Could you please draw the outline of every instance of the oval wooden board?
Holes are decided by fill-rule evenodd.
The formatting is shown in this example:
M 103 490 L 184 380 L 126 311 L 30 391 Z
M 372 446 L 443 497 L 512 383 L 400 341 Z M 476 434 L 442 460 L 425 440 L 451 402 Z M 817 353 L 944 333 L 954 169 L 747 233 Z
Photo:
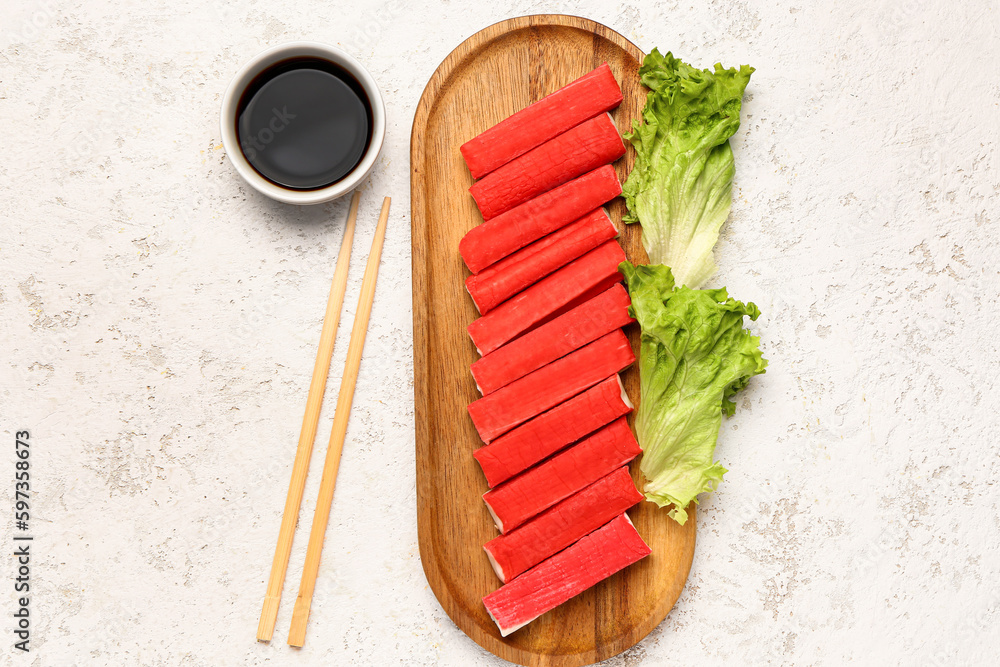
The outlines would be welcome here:
M 488 487 L 471 453 L 481 444 L 465 407 L 479 396 L 468 368 L 478 357 L 465 328 L 478 315 L 463 286 L 467 271 L 457 250 L 460 238 L 482 220 L 467 189 L 473 182 L 458 150 L 466 140 L 606 61 L 622 85 L 625 101 L 612 115 L 622 130 L 639 114 L 646 95 L 636 75 L 643 53 L 618 33 L 591 20 L 561 15 L 539 15 L 512 19 L 490 26 L 466 40 L 448 56 L 431 77 L 416 110 L 411 139 L 411 183 L 417 499 L 420 555 L 427 580 L 446 612 L 468 636 L 495 655 L 523 665 L 573 667 L 606 659 L 633 646 L 666 617 L 683 588 L 694 552 L 695 526 L 693 506 L 686 526 L 680 527 L 652 504 L 643 502 L 628 513 L 653 551 L 652 555 L 503 639 L 480 600 L 500 585 L 481 546 L 497 533 L 481 495 Z M 623 200 L 617 199 L 608 208 L 622 233 L 620 240 L 630 260 L 646 262 L 637 226 L 622 227 Z M 622 375 L 631 398 L 639 397 L 638 372 L 634 367 Z M 623 179 L 635 159 L 631 151 L 615 165 Z M 638 333 L 634 325 L 628 332 L 636 349 Z M 633 464 L 633 476 L 639 482 L 638 466 Z

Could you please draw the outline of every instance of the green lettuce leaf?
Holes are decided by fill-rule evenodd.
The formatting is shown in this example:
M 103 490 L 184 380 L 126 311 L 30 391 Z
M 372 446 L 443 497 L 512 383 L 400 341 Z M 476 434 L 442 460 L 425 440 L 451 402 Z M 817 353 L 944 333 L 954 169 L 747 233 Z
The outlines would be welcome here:
M 644 60 L 639 72 L 643 84 L 650 88 L 642 114 L 643 124 L 634 119 L 631 133 L 623 135 L 636 149 L 636 162 L 622 189 L 628 210 L 625 222 L 642 224 L 642 239 L 651 263 L 670 265 L 678 284 L 699 288 L 716 270 L 712 250 L 730 210 L 734 160 L 728 139 L 738 130 L 742 97 L 754 68 L 746 65 L 728 70 L 716 63 L 714 71 L 696 69 L 667 53 L 664 57 L 655 48 Z
M 675 286 L 670 268 L 662 265 L 633 265 L 626 261 L 619 266 L 627 281 L 632 303 L 628 311 L 640 323 L 640 397 L 635 424 L 639 443 L 643 450 L 640 467 L 647 481 L 643 489 L 647 499 L 661 506 L 673 505 L 668 514 L 682 525 L 687 519 L 686 507 L 700 493 L 714 490 L 727 470 L 713 460 L 723 414 L 732 415 L 735 409 L 734 395 L 755 375 L 764 373 L 767 364 L 759 348 L 759 339 L 743 327 L 745 315 L 754 321 L 760 314 L 754 303 L 745 304 L 728 296 L 726 289 L 697 290 Z

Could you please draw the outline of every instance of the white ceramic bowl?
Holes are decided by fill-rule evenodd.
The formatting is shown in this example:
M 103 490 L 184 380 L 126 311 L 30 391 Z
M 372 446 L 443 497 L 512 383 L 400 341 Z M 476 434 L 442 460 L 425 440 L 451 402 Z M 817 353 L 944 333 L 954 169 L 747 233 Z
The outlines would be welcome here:
M 374 166 L 382 147 L 385 133 L 385 111 L 384 104 L 375 80 L 359 62 L 343 50 L 317 42 L 297 41 L 276 46 L 259 53 L 243 66 L 232 80 L 224 96 L 221 111 L 221 129 L 223 145 L 230 161 L 246 182 L 262 194 L 285 203 L 302 205 L 323 203 L 340 197 L 356 188 L 368 175 Z M 264 178 L 249 164 L 240 148 L 236 128 L 238 104 L 243 93 L 256 76 L 269 67 L 284 60 L 301 57 L 314 57 L 335 63 L 354 76 L 364 89 L 370 102 L 373 124 L 371 141 L 360 162 L 344 178 L 326 187 L 309 190 L 296 190 L 280 186 Z

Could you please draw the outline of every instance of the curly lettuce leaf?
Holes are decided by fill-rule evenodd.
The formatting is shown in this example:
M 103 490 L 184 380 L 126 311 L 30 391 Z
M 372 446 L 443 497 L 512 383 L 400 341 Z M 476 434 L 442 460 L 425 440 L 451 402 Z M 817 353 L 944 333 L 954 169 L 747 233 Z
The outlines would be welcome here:
M 644 490 L 646 498 L 662 507 L 672 505 L 669 515 L 683 525 L 688 517 L 686 509 L 699 493 L 713 491 L 727 470 L 713 459 L 723 414 L 732 415 L 735 409 L 734 395 L 746 385 L 751 377 L 765 372 L 767 361 L 761 355 L 758 338 L 743 328 L 744 317 L 756 320 L 760 310 L 752 303 L 743 303 L 728 296 L 726 289 L 696 290 L 684 286 L 676 288 L 670 268 L 662 265 L 633 265 L 626 261 L 619 266 L 627 281 L 632 303 L 628 312 L 640 323 L 640 397 L 635 424 L 639 443 L 643 450 L 640 467 L 646 479 Z
M 738 128 L 742 97 L 754 69 L 748 65 L 727 69 L 716 63 L 714 71 L 697 69 L 672 56 L 654 49 L 644 60 L 639 72 L 642 82 L 650 89 L 642 115 L 643 122 L 633 121 L 632 132 L 623 135 L 636 149 L 636 162 L 622 189 L 628 210 L 625 222 L 641 222 L 643 243 L 651 263 L 670 265 L 677 283 L 697 289 L 716 271 L 712 250 L 730 210 L 734 160 L 728 140 Z

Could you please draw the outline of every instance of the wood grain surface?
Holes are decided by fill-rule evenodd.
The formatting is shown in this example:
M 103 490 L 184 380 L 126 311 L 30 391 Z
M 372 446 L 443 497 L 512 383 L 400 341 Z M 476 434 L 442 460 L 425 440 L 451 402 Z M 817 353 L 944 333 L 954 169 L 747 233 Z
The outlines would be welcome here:
M 468 273 L 457 250 L 460 238 L 482 220 L 467 189 L 473 181 L 459 153 L 459 146 L 488 127 L 607 61 L 621 84 L 625 102 L 612 114 L 620 129 L 627 129 L 644 104 L 645 94 L 637 75 L 643 53 L 618 33 L 591 20 L 561 15 L 537 15 L 508 20 L 488 27 L 466 40 L 443 61 L 427 84 L 415 114 L 411 142 L 411 180 L 416 458 L 419 547 L 427 580 L 447 614 L 473 640 L 499 657 L 524 665 L 570 667 L 600 661 L 630 648 L 665 618 L 681 592 L 691 564 L 695 540 L 695 513 L 682 528 L 651 504 L 644 502 L 628 513 L 653 551 L 652 555 L 503 639 L 480 600 L 500 585 L 481 546 L 498 533 L 480 496 L 488 487 L 471 453 L 481 445 L 465 407 L 479 396 L 468 368 L 478 357 L 465 328 L 478 314 L 463 285 Z M 621 225 L 624 203 L 620 198 L 607 207 L 621 232 L 620 242 L 631 261 L 646 262 L 638 227 Z M 639 396 L 638 371 L 634 366 L 622 375 L 629 394 L 636 403 Z M 625 177 L 634 159 L 633 150 L 615 164 L 620 177 Z M 636 325 L 627 329 L 635 350 L 639 349 Z M 641 481 L 637 463 L 632 463 L 633 479 Z

